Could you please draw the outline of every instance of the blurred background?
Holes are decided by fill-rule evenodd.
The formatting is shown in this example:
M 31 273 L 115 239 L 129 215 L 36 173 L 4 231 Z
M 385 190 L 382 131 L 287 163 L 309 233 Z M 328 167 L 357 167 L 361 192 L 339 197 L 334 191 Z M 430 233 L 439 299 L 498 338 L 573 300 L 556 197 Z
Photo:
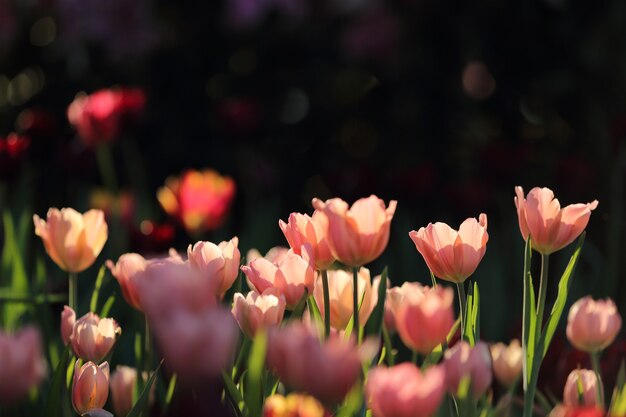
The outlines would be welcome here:
M 431 282 L 425 265 L 407 233 L 434 221 L 446 221 L 455 228 L 466 218 L 488 213 L 490 238 L 487 253 L 476 274 L 483 302 L 481 329 L 486 340 L 508 339 L 517 335 L 521 326 L 521 283 L 523 246 L 513 201 L 514 185 L 551 187 L 563 205 L 599 199 L 600 205 L 592 215 L 582 257 L 572 287 L 570 303 L 585 294 L 613 297 L 625 314 L 626 294 L 624 251 L 624 172 L 626 161 L 626 3 L 622 1 L 535 0 L 520 2 L 485 0 L 468 3 L 425 0 L 236 0 L 200 2 L 185 0 L 0 0 L 0 165 L 2 209 L 44 215 L 48 207 L 116 207 L 103 259 L 115 259 L 126 250 L 157 254 L 172 246 L 180 250 L 199 238 L 217 241 L 239 235 L 241 252 L 254 247 L 264 253 L 274 245 L 287 245 L 276 223 L 293 212 L 311 212 L 311 198 L 341 197 L 349 201 L 372 194 L 399 202 L 387 251 L 370 269 L 377 275 L 386 264 L 393 284 L 408 280 Z M 218 229 L 190 234 L 163 210 L 155 195 L 167 178 L 191 169 L 211 168 L 234 179 L 237 191 L 228 217 Z M 125 88 L 137 93 L 130 115 L 102 147 L 85 139 L 68 120 L 68 107 L 77 95 Z M 574 248 L 569 247 L 552 257 L 549 302 L 555 298 L 556 283 Z M 51 268 L 50 288 L 66 282 Z M 31 258 L 42 253 L 39 242 L 32 242 Z M 91 267 L 83 281 L 95 280 L 96 267 Z M 623 356 L 626 348 L 622 342 L 616 355 Z

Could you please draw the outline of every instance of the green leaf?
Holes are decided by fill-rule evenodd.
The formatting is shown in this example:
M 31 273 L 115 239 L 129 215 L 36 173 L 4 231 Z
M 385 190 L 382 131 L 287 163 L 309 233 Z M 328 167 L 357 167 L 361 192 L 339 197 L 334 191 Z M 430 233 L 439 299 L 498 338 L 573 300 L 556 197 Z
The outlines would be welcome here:
M 356 384 L 352 389 L 347 395 L 345 399 L 344 403 L 339 409 L 335 415 L 337 417 L 354 417 L 361 407 L 362 401 L 362 389 L 361 384 Z
M 127 417 L 139 417 L 147 406 L 150 392 L 153 384 L 163 363 L 162 359 L 159 364 L 154 371 L 143 388 L 143 389 L 137 400 L 130 411 L 127 415 Z M 140 377 L 136 379 L 141 379 Z
M 229 374 L 225 371 L 222 371 L 222 376 L 224 381 L 224 385 L 228 394 L 233 401 L 242 412 L 243 408 L 244 401 L 242 396 Z
M 544 357 L 551 342 L 566 304 L 572 277 L 576 267 L 585 238 L 585 232 L 583 232 L 578 240 L 573 254 L 570 259 L 568 264 L 558 284 L 558 294 L 553 306 L 545 328 L 545 342 L 543 348 L 543 355 Z
M 21 252 L 18 243 L 13 218 L 8 208 L 2 213 L 5 239 L 2 256 L 2 277 L 11 276 L 9 287 L 14 291 L 21 293 L 29 293 L 30 287 Z M 6 304 L 4 309 L 5 329 L 14 329 L 17 322 L 21 316 L 28 308 L 27 304 L 17 303 Z
M 99 270 L 94 287 L 91 298 L 90 303 L 90 312 L 97 312 L 97 306 L 98 302 L 99 294 L 103 281 L 105 274 L 105 265 L 102 265 Z
M 530 236 L 526 239 L 524 260 L 523 283 L 524 288 L 523 299 L 523 330 L 522 337 L 523 359 L 523 385 L 525 390 L 529 383 L 531 377 L 535 346 L 535 331 L 536 315 L 535 296 L 530 267 L 531 269 L 532 246 Z
M 267 345 L 267 336 L 266 332 L 262 330 L 257 333 L 253 341 L 247 369 L 246 384 L 247 389 L 244 392 L 245 401 L 250 413 L 250 417 L 260 417 L 262 412 L 263 400 L 263 374 Z
M 624 385 L 625 385 L 626 381 L 626 363 L 624 359 L 622 359 L 620 365 L 618 373 L 616 379 L 616 387 L 621 390 Z
M 385 267 L 382 272 L 378 288 L 378 300 L 376 305 L 371 314 L 369 319 L 366 324 L 365 329 L 366 335 L 371 335 L 380 336 L 384 320 L 384 316 L 386 296 L 388 273 L 387 267 Z
M 470 346 L 474 346 L 476 342 L 474 332 L 472 325 L 471 317 L 474 316 L 473 310 L 474 308 L 474 287 L 470 284 L 468 293 L 466 299 L 466 306 L 464 314 L 465 321 L 464 326 L 464 334 Z
M 45 416 L 54 417 L 62 415 L 61 403 L 62 399 L 68 397 L 63 395 L 63 390 L 66 389 L 63 384 L 67 369 L 68 364 L 71 354 L 69 345 L 66 346 L 56 367 L 48 393 Z
M 323 329 L 324 325 L 324 320 L 321 315 L 319 308 L 313 295 L 308 296 L 308 308 L 311 320 L 318 328 Z
M 353 314 L 348 323 L 344 332 L 344 338 L 345 340 L 349 340 L 351 336 L 353 330 L 354 324 L 354 314 Z M 361 298 L 358 309 L 358 312 L 360 312 L 365 296 L 365 292 L 364 292 Z
M 468 320 L 471 324 L 472 331 L 475 341 L 480 340 L 480 297 L 479 290 L 477 282 L 474 282 L 473 291 L 473 302 L 472 313 Z

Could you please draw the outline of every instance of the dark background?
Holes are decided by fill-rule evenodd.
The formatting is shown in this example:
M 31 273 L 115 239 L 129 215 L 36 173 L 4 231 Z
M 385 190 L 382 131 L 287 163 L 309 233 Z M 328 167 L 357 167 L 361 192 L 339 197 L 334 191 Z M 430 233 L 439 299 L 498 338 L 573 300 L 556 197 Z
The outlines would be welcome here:
M 228 224 L 207 237 L 216 240 L 238 235 L 242 252 L 257 246 L 263 253 L 276 244 L 287 245 L 276 223 L 293 211 L 311 212 L 310 198 L 339 196 L 350 202 L 370 194 L 399 201 L 388 250 L 371 268 L 376 275 L 388 264 L 392 283 L 410 280 L 431 281 L 424 263 L 408 236 L 408 231 L 442 220 L 457 228 L 463 219 L 488 213 L 490 238 L 487 253 L 475 276 L 482 288 L 482 329 L 485 339 L 508 339 L 520 328 L 523 242 L 518 229 L 512 187 L 550 186 L 563 204 L 600 200 L 599 208 L 593 213 L 569 302 L 588 293 L 615 298 L 623 313 L 626 302 L 623 235 L 624 171 L 626 157 L 626 3 L 620 0 L 598 2 L 561 0 L 451 2 L 428 0 L 236 0 L 220 1 L 74 0 L 0 0 L 0 136 L 15 130 L 32 138 L 28 156 L 18 168 L 4 169 L 3 205 L 17 208 L 26 201 L 29 208 L 42 216 L 50 205 L 87 209 L 91 190 L 102 185 L 93 150 L 83 145 L 68 123 L 64 112 L 77 93 L 117 86 L 141 87 L 148 98 L 142 119 L 112 146 L 120 184 L 139 198 L 135 225 L 147 218 L 159 223 L 167 220 L 154 195 L 166 178 L 189 168 L 211 167 L 234 178 L 239 188 Z M 555 298 L 556 283 L 574 247 L 568 247 L 552 257 L 549 303 Z M 104 257 L 117 258 L 123 249 L 142 250 L 134 242 L 106 246 Z M 183 250 L 192 239 L 179 229 L 171 245 Z M 36 126 L 22 124 L 25 111 L 38 116 Z

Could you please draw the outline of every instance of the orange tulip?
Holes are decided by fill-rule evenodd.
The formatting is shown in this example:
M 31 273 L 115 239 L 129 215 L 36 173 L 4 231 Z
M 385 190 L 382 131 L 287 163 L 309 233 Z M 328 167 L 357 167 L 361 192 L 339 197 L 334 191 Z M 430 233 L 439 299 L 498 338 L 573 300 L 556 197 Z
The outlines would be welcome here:
M 320 211 L 315 211 L 312 216 L 305 215 L 298 213 L 291 213 L 287 223 L 279 219 L 279 226 L 293 251 L 300 255 L 300 248 L 306 243 L 310 244 L 312 249 L 316 267 L 319 270 L 326 270 L 335 260 L 329 247 L 326 235 L 328 228 L 328 221 L 324 213 Z
M 63 310 L 61 314 L 61 334 L 63 343 L 67 346 L 70 341 L 70 337 L 73 329 L 73 327 L 76 321 L 76 314 L 74 310 L 70 307 L 66 305 Z
M 269 288 L 262 294 L 252 291 L 245 297 L 240 293 L 235 293 L 232 313 L 239 325 L 243 333 L 252 339 L 259 330 L 272 326 L 276 326 L 280 324 L 283 318 L 286 304 L 285 299 L 283 295 L 278 295 L 275 289 Z
M 444 364 L 446 372 L 446 382 L 449 392 L 456 396 L 461 382 L 464 378 L 470 378 L 470 383 L 471 391 L 475 399 L 479 397 L 490 387 L 492 380 L 492 362 L 488 346 L 483 342 L 479 342 L 472 348 L 466 341 L 460 341 L 455 345 L 444 353 Z
M 105 362 L 98 366 L 94 363 L 90 361 L 79 367 L 79 360 L 76 360 L 75 367 L 72 391 L 72 403 L 75 411 L 80 415 L 95 409 L 102 409 L 107 401 L 109 390 L 109 363 Z
M 563 403 L 567 406 L 576 406 L 581 405 L 590 406 L 597 405 L 597 399 L 596 395 L 597 391 L 597 378 L 595 373 L 593 370 L 583 369 L 575 369 L 569 374 L 564 387 L 563 398 Z M 582 403 L 579 405 L 578 385 L 580 380 L 582 387 Z
M 279 394 L 275 394 L 269 397 L 265 401 L 263 411 L 263 417 L 330 417 L 331 415 L 314 397 L 296 393 L 290 393 L 289 395 L 283 396 Z
M 99 210 L 90 210 L 82 214 L 71 208 L 64 208 L 60 210 L 51 207 L 47 214 L 47 220 L 43 220 L 39 216 L 34 215 L 35 234 L 41 237 L 48 254 L 57 265 L 62 269 L 69 272 L 76 273 L 83 271 L 93 264 L 95 260 L 100 253 L 107 239 L 108 231 L 103 212 Z
M 190 170 L 184 172 L 179 178 L 171 177 L 166 180 L 165 186 L 158 190 L 157 197 L 164 210 L 171 216 L 178 218 L 187 231 L 192 234 L 217 229 L 223 224 L 229 212 L 236 188 L 234 180 L 229 177 L 224 177 L 214 170 L 208 169 L 202 171 Z
M 523 357 L 522 349 L 519 340 L 515 339 L 514 338 L 508 346 L 502 343 L 497 343 L 490 346 L 490 350 L 493 362 L 493 371 L 496 378 L 503 386 L 510 387 L 517 379 L 521 374 L 523 365 L 522 361 Z
M 412 231 L 408 234 L 415 244 L 417 249 L 423 257 L 429 268 L 436 277 L 452 282 L 461 283 L 473 274 L 485 253 L 488 239 L 487 226 L 487 218 L 486 214 L 480 214 L 478 222 L 475 218 L 468 218 L 460 226 L 458 232 L 444 223 L 438 222 L 434 224 L 429 223 L 427 227 L 423 227 L 416 231 Z
M 312 202 L 314 208 L 324 212 L 328 221 L 328 227 L 326 235 L 333 256 L 348 266 L 355 267 L 361 266 L 373 261 L 380 256 L 386 247 L 389 239 L 390 226 L 398 201 L 392 200 L 386 209 L 384 201 L 371 194 L 370 197 L 357 200 L 350 208 L 345 201 L 335 198 L 323 202 L 315 197 Z
M 143 256 L 135 253 L 127 253 L 120 256 L 120 257 L 115 265 L 110 259 L 106 261 L 106 265 L 118 282 L 122 291 L 123 297 L 130 306 L 138 310 L 142 310 L 137 289 L 137 285 L 135 280 L 137 274 L 145 270 L 148 262 Z
M 85 315 L 76 321 L 69 339 L 74 353 L 83 360 L 90 361 L 99 362 L 104 359 L 113 347 L 117 339 L 121 333 L 121 329 L 114 319 L 108 318 L 101 318 L 97 315 L 90 312 Z
M 454 323 L 453 303 L 454 293 L 451 288 L 439 286 L 421 294 L 416 292 L 405 298 L 396 315 L 396 325 L 400 337 L 406 346 L 422 354 L 428 354 L 438 345 L 444 342 Z
M 17 402 L 25 398 L 31 389 L 39 385 L 47 373 L 46 362 L 43 355 L 40 331 L 34 327 L 25 327 L 13 335 L 4 334 L 0 329 L 0 403 L 10 403 Z
M 592 211 L 598 207 L 598 200 L 586 204 L 578 203 L 561 208 L 559 200 L 555 198 L 551 189 L 534 187 L 525 198 L 522 187 L 516 186 L 515 191 L 516 195 L 514 199 L 517 209 L 520 231 L 525 241 L 530 235 L 533 249 L 543 254 L 549 254 L 559 250 L 573 242 L 586 228 Z
M 187 251 L 189 263 L 194 267 L 197 268 L 206 279 L 212 281 L 215 288 L 215 293 L 222 298 L 235 281 L 239 273 L 240 259 L 240 252 L 238 248 L 238 238 L 234 237 L 228 242 L 224 241 L 216 245 L 210 242 L 205 242 L 201 241 L 189 246 Z
M 622 322 L 621 317 L 614 302 L 609 297 L 605 300 L 593 300 L 589 295 L 574 303 L 571 307 L 569 312 L 566 332 L 569 340 L 577 349 L 590 353 L 602 350 L 609 346 L 615 339 L 621 328 Z

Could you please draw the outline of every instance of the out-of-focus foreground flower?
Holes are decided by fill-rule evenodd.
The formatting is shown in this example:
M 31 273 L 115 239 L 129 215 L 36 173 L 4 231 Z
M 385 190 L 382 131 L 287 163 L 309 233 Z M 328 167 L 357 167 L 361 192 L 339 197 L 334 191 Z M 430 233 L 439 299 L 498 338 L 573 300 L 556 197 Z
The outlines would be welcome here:
M 0 331 L 0 402 L 11 403 L 19 401 L 26 397 L 29 391 L 40 384 L 47 372 L 46 362 L 43 356 L 41 336 L 39 330 L 33 327 L 26 327 L 12 335 L 7 334 Z
M 622 320 L 615 304 L 611 299 L 601 300 L 593 300 L 589 295 L 579 300 L 572 305 L 568 315 L 567 328 L 566 332 L 569 340 L 577 349 L 587 352 L 596 352 L 604 349 L 612 343 L 619 332 L 621 328 Z

